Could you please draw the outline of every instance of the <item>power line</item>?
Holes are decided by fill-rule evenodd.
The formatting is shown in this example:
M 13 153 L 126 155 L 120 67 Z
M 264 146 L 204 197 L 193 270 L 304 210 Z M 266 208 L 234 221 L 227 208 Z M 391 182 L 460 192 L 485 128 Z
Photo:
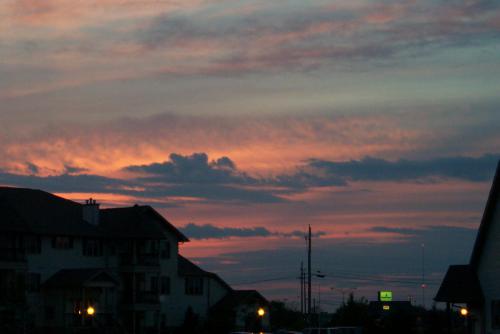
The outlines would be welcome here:
M 358 274 L 345 275 L 339 274 L 326 273 L 325 278 L 339 278 L 351 280 L 370 282 L 385 283 L 392 283 L 400 285 L 407 286 L 419 285 L 421 283 L 417 281 L 407 280 L 402 280 L 382 278 L 376 276 L 372 276 L 366 275 L 367 276 L 362 276 Z M 297 276 L 282 276 L 280 277 L 276 277 L 243 282 L 236 283 L 230 284 L 235 286 L 240 285 L 250 285 L 268 282 L 274 281 L 287 280 L 295 280 Z M 439 285 L 439 283 L 427 283 L 427 285 Z

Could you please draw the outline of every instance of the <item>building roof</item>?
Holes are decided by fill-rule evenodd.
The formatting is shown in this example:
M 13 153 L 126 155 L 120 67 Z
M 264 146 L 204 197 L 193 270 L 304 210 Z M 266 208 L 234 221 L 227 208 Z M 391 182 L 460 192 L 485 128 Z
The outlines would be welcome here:
M 100 223 L 108 237 L 127 238 L 141 238 L 158 239 L 162 238 L 162 234 L 166 230 L 174 234 L 182 242 L 186 242 L 190 240 L 150 206 L 142 206 L 137 205 L 130 207 L 104 209 L 100 210 Z
M 114 284 L 114 285 L 118 285 L 117 280 L 110 274 L 106 271 L 102 269 L 98 268 L 86 268 L 84 269 L 64 269 L 59 271 L 48 279 L 47 281 L 43 283 L 43 287 L 49 289 L 56 289 L 79 288 L 84 286 L 89 283 L 94 281 L 105 282 L 110 282 Z
M 488 198 L 481 222 L 474 246 L 470 261 L 471 266 L 476 269 L 479 263 L 484 246 L 486 240 L 490 229 L 494 221 L 493 217 L 496 207 L 499 202 L 500 198 L 500 162 L 499 162 Z
M 189 260 L 179 254 L 178 257 L 178 274 L 181 276 L 192 276 L 205 277 L 209 277 L 219 282 L 222 286 L 226 287 L 229 291 L 233 291 L 231 287 L 222 279 L 216 274 L 211 272 L 206 271 L 201 268 Z
M 437 294 L 434 300 L 440 302 L 463 303 L 478 303 L 483 300 L 483 296 L 479 281 L 473 268 L 469 265 L 453 265 L 449 267 Z
M 4 219 L 0 219 L 0 230 L 11 232 L 20 232 L 40 234 L 78 235 L 87 236 L 98 236 L 102 234 L 101 228 L 87 223 L 83 220 L 82 205 L 55 195 L 39 190 L 20 188 L 0 187 L 0 210 Z
M 150 206 L 138 206 L 119 208 L 103 209 L 99 210 L 100 222 L 98 226 L 90 224 L 83 220 L 83 205 L 79 203 L 60 197 L 44 191 L 32 189 L 5 187 L 0 187 L 0 211 L 4 219 L 0 219 L 0 231 L 9 232 L 19 232 L 48 235 L 89 236 L 107 238 L 142 238 L 157 239 L 162 238 L 163 232 L 167 231 L 174 234 L 180 242 L 190 241 L 182 233 Z
M 238 306 L 243 305 L 253 305 L 266 306 L 270 303 L 256 290 L 233 290 L 230 292 L 218 302 L 214 305 L 213 309 L 225 310 L 229 310 L 233 309 Z

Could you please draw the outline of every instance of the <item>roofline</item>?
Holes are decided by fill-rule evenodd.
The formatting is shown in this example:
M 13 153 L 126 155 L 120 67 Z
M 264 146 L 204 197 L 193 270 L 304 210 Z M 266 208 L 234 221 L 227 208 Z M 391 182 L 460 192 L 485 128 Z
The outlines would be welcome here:
M 234 291 L 234 289 L 218 275 L 212 272 L 207 271 L 203 269 L 194 263 L 190 260 L 180 254 L 178 254 L 178 258 L 181 258 L 188 262 L 199 269 L 202 272 L 199 274 L 184 274 L 179 271 L 178 270 L 178 275 L 181 277 L 193 277 L 197 276 L 206 277 L 212 278 L 220 283 L 230 291 Z
M 190 240 L 171 223 L 150 205 L 137 205 L 132 206 L 122 207 L 115 207 L 100 209 L 100 211 L 105 211 L 122 210 L 134 208 L 136 207 L 141 208 L 145 208 L 154 214 L 156 218 L 158 218 L 163 224 L 163 228 L 167 228 L 177 236 L 179 242 L 189 242 Z M 110 239 L 126 239 L 129 237 L 117 237 L 111 236 Z M 137 238 L 140 239 L 149 239 L 147 238 Z M 159 236 L 158 239 L 162 239 Z
M 167 227 L 171 229 L 177 236 L 179 240 L 179 242 L 189 242 L 190 240 L 172 224 L 158 212 L 152 207 L 149 205 L 144 206 L 151 210 L 154 214 L 156 216 L 163 222 L 166 223 Z
M 500 161 L 499 161 L 487 201 L 478 232 L 474 245 L 472 253 L 470 260 L 470 264 L 474 269 L 478 269 L 477 268 L 482 251 L 488 232 L 492 223 L 492 220 L 496 205 L 498 202 L 500 194 Z

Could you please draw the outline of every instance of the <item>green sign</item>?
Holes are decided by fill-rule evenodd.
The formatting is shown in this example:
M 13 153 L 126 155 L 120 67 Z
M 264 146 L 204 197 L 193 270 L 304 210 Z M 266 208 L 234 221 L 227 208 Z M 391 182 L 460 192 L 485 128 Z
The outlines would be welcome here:
M 379 301 L 386 302 L 391 302 L 392 300 L 392 291 L 379 291 Z

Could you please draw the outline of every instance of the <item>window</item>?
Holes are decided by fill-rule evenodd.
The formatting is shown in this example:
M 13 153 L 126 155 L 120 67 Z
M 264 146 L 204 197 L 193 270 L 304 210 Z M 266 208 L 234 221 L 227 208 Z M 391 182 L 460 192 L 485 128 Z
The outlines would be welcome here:
M 158 241 L 156 240 L 150 240 L 149 243 L 149 250 L 150 254 L 158 254 Z
M 28 236 L 24 238 L 25 245 L 25 249 L 27 254 L 40 254 L 41 252 L 41 240 L 39 236 Z
M 86 256 L 94 256 L 94 257 L 103 255 L 103 249 L 102 242 L 101 240 L 93 239 L 84 239 L 82 244 L 83 250 L 83 255 Z
M 185 294 L 188 295 L 202 295 L 203 293 L 203 278 L 201 277 L 186 277 L 185 280 Z
M 41 275 L 38 273 L 28 273 L 26 279 L 26 288 L 28 292 L 39 292 L 40 290 Z
M 157 292 L 158 290 L 158 277 L 154 276 L 150 278 L 150 287 L 152 292 Z
M 161 276 L 161 283 L 160 290 L 160 294 L 165 295 L 169 295 L 170 293 L 170 277 L 166 276 Z
M 493 300 L 491 303 L 491 311 L 492 325 L 492 329 L 500 329 L 500 300 Z
M 71 237 L 61 236 L 57 236 L 52 238 L 52 247 L 56 249 L 69 249 L 73 248 L 73 240 Z
M 170 257 L 170 243 L 167 241 L 165 241 L 161 243 L 161 258 L 165 259 L 169 259 Z

